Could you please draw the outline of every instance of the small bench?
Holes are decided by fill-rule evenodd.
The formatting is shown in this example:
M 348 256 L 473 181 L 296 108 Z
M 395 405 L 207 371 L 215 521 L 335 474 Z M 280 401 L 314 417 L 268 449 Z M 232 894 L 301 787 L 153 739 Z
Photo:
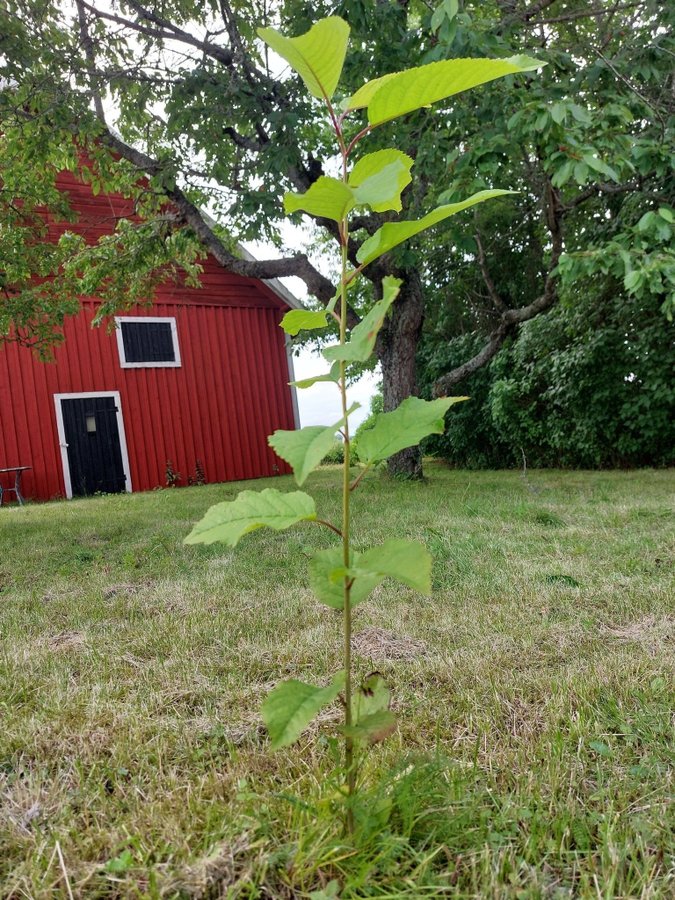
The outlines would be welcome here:
M 21 481 L 23 472 L 32 468 L 29 466 L 19 466 L 15 467 L 0 468 L 0 506 L 2 506 L 5 493 L 13 493 L 20 505 L 24 505 L 24 499 L 21 490 Z M 14 485 L 9 487 L 3 486 L 2 481 L 2 475 L 6 473 L 14 473 Z

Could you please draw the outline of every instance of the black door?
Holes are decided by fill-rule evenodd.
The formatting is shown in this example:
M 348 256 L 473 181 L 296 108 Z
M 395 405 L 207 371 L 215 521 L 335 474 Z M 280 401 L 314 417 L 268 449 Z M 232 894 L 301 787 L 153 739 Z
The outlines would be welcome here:
M 99 492 L 114 493 L 126 491 L 126 477 L 124 471 L 117 420 L 117 408 L 114 396 L 101 396 L 88 398 L 61 399 L 64 430 L 73 495 L 82 496 Z

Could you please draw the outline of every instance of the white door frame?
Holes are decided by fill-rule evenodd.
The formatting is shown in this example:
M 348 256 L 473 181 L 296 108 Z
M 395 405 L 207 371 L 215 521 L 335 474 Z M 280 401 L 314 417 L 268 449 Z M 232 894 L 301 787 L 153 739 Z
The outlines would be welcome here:
M 125 492 L 131 492 L 132 488 L 128 453 L 120 397 L 120 393 L 116 391 L 95 391 L 93 392 L 67 393 L 54 393 L 54 399 L 56 412 L 57 430 L 60 447 L 63 473 L 66 496 L 69 500 L 73 496 L 68 457 L 68 445 L 66 441 L 61 401 L 71 399 L 81 399 L 101 397 L 114 397 L 116 408 L 116 414 L 121 453 L 124 473 L 126 477 L 125 484 Z

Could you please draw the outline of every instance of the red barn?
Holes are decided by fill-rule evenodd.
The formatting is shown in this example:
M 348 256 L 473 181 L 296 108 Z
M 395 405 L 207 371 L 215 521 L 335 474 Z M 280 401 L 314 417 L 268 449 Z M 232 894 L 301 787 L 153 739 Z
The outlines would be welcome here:
M 54 362 L 40 362 L 31 350 L 9 342 L 0 348 L 0 467 L 30 466 L 23 476 L 23 495 L 37 500 L 109 492 L 149 490 L 167 484 L 167 463 L 184 484 L 201 469 L 209 482 L 256 478 L 289 471 L 268 446 L 266 437 L 276 429 L 298 427 L 297 407 L 292 382 L 292 363 L 279 321 L 289 306 L 300 305 L 281 284 L 244 278 L 226 272 L 212 257 L 204 259 L 200 289 L 168 283 L 157 288 L 152 306 L 142 305 L 118 317 L 116 330 L 90 326 L 98 304 L 96 297 L 83 297 L 81 313 L 64 324 L 65 341 L 56 348 Z M 131 215 L 130 202 L 117 195 L 93 195 L 91 188 L 66 173 L 59 180 L 79 218 L 76 226 L 50 223 L 50 237 L 55 240 L 65 227 L 83 233 L 91 243 L 113 230 L 116 217 Z

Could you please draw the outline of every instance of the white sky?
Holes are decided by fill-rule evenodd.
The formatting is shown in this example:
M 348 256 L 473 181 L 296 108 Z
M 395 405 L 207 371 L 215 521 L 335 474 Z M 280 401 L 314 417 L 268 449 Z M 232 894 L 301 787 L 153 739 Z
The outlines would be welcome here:
M 308 389 L 297 391 L 301 423 L 302 427 L 310 425 L 329 425 L 339 420 L 341 416 L 341 408 L 338 389 L 335 384 L 322 382 Z M 371 397 L 376 393 L 376 388 L 381 377 L 378 372 L 364 374 L 348 391 L 349 405 L 359 402 L 362 406 L 349 419 L 352 434 L 358 426 L 368 415 Z M 328 371 L 329 366 L 322 356 L 303 347 L 298 357 L 293 358 L 296 379 L 305 378 Z
M 338 390 L 334 384 L 322 382 L 307 389 L 297 391 L 301 427 L 312 425 L 330 425 L 341 419 L 341 407 Z M 349 404 L 358 403 L 362 406 L 350 418 L 350 429 L 352 433 L 368 415 L 371 397 L 377 392 L 377 386 L 381 378 L 378 367 L 377 372 L 365 374 L 350 387 L 348 394 Z M 293 361 L 296 380 L 307 378 L 328 372 L 330 366 L 319 352 L 303 347 L 294 353 Z M 307 252 L 302 231 L 284 222 L 283 231 L 286 253 Z M 281 255 L 277 248 L 260 242 L 245 244 L 246 249 L 259 259 L 273 259 Z M 299 278 L 282 278 L 281 282 L 303 303 L 307 297 L 306 287 Z M 309 253 L 313 263 L 330 277 L 321 261 Z

